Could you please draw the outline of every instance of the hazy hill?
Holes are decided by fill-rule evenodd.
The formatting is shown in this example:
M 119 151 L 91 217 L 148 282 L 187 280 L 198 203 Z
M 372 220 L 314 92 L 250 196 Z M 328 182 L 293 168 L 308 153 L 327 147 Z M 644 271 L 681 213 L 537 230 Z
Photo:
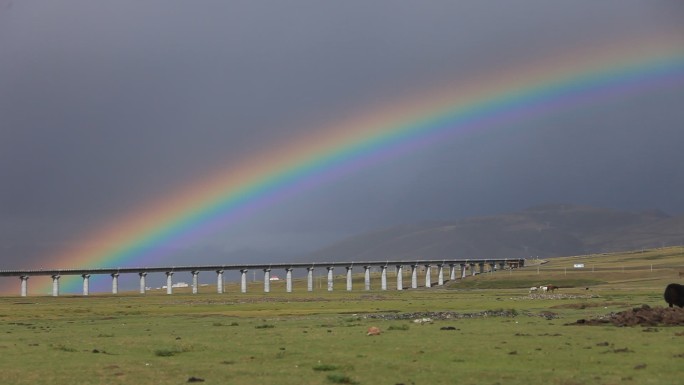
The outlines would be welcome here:
M 419 223 L 392 227 L 351 237 L 307 256 L 308 260 L 326 261 L 335 260 L 362 260 L 482 257 L 521 257 L 538 256 L 543 257 L 564 256 L 676 245 L 684 243 L 684 216 L 672 217 L 660 211 L 629 212 L 610 209 L 564 204 L 535 206 L 524 211 L 493 216 L 470 218 L 448 222 Z

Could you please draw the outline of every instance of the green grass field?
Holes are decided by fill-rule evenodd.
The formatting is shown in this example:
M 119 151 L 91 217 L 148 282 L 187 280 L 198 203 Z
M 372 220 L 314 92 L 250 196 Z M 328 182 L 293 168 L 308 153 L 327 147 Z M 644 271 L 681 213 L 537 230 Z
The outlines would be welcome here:
M 178 290 L 171 296 L 151 292 L 143 296 L 136 294 L 49 297 L 41 296 L 0 298 L 0 376 L 5 384 L 183 384 L 194 378 L 208 384 L 546 384 L 684 384 L 684 326 L 630 327 L 568 325 L 582 318 L 590 318 L 643 305 L 665 306 L 661 293 L 668 282 L 682 282 L 677 273 L 684 270 L 684 258 L 681 247 L 640 252 L 554 259 L 518 270 L 487 273 L 428 289 L 407 290 L 369 291 L 344 291 L 344 285 L 336 285 L 336 291 L 305 291 L 303 282 L 297 282 L 293 294 L 274 283 L 270 294 L 261 293 L 257 283 L 244 295 L 229 285 L 227 294 L 211 294 L 211 286 L 196 295 Z M 465 316 L 419 324 L 410 319 L 392 319 L 408 313 L 450 311 Z M 548 282 L 562 287 L 554 296 L 531 298 L 527 289 Z M 369 326 L 381 328 L 379 336 L 366 336 Z M 573 269 L 574 263 L 584 263 L 584 269 Z

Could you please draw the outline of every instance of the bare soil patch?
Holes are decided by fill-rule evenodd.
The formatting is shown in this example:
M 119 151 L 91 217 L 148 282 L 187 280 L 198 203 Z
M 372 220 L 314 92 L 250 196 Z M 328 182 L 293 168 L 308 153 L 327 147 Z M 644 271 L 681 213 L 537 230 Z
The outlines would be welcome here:
M 625 302 L 603 302 L 599 303 L 574 303 L 557 305 L 550 307 L 556 309 L 583 309 L 593 307 L 621 306 L 629 305 Z
M 616 313 L 610 313 L 604 316 L 592 319 L 582 319 L 567 325 L 586 325 L 590 326 L 601 325 L 630 326 L 671 326 L 684 325 L 684 308 L 655 307 L 651 307 L 647 305 L 641 305 L 643 306 Z
M 533 293 L 523 296 L 510 298 L 516 300 L 540 300 L 577 299 L 589 299 L 600 298 L 600 296 L 595 294 L 574 294 L 552 293 L 545 294 L 543 293 Z
M 472 313 L 462 313 L 451 311 L 429 312 L 420 312 L 400 313 L 396 312 L 388 313 L 388 312 L 372 314 L 365 314 L 362 318 L 370 319 L 393 320 L 419 320 L 424 320 L 419 323 L 430 323 L 435 320 L 445 320 L 475 318 L 500 317 L 516 317 L 522 315 L 532 317 L 541 317 L 547 319 L 553 319 L 559 317 L 555 312 L 545 311 L 539 313 L 525 312 L 519 312 L 514 309 L 498 309 L 496 310 L 489 310 Z

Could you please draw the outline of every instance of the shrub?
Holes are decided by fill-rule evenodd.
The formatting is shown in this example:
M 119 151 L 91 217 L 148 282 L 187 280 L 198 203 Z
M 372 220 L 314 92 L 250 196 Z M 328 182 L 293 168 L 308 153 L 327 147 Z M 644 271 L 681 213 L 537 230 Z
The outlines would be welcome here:
M 63 345 L 58 345 L 54 347 L 57 351 L 58 350 L 66 352 L 75 352 L 77 351 L 75 348 L 67 347 Z
M 260 329 L 275 328 L 275 325 L 267 324 L 261 324 L 263 325 L 259 325 L 255 326 L 256 329 Z
M 191 351 L 196 350 L 192 347 L 194 346 L 182 345 L 184 346 L 177 346 L 170 348 L 157 349 L 154 353 L 156 356 L 163 357 L 168 357 L 173 356 L 177 354 Z
M 347 375 L 333 373 L 328 375 L 327 378 L 330 382 L 341 384 L 355 384 L 358 382 L 353 381 L 350 377 L 346 376 Z
M 154 352 L 156 356 L 163 357 L 169 357 L 174 355 L 177 353 L 179 353 L 174 349 L 158 349 Z

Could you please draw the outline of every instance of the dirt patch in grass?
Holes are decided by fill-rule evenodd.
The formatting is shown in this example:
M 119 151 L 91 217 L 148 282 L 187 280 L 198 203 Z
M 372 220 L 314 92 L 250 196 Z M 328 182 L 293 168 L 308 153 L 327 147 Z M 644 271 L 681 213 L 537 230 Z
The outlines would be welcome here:
M 538 313 L 524 312 L 519 312 L 515 309 L 497 309 L 495 310 L 489 310 L 473 313 L 460 313 L 451 311 L 433 312 L 392 313 L 365 314 L 362 318 L 369 319 L 378 319 L 390 321 L 395 320 L 412 320 L 417 323 L 431 323 L 436 320 L 445 320 L 460 319 L 479 318 L 496 317 L 513 318 L 521 315 L 533 317 L 540 317 L 548 319 L 558 318 L 556 313 L 546 311 Z
M 547 300 L 570 299 L 588 299 L 599 298 L 599 296 L 594 294 L 579 295 L 575 294 L 550 293 L 549 294 L 539 293 L 533 293 L 526 296 L 514 298 L 512 299 L 529 300 Z
M 647 305 L 641 305 L 643 306 L 616 313 L 610 313 L 604 316 L 592 319 L 582 319 L 567 325 L 587 325 L 591 326 L 600 325 L 631 326 L 669 326 L 684 325 L 684 308 L 651 307 Z
M 551 308 L 558 309 L 583 309 L 593 307 L 597 307 L 620 306 L 625 306 L 629 304 L 625 302 L 602 302 L 600 303 L 580 303 L 564 304 L 552 306 Z

